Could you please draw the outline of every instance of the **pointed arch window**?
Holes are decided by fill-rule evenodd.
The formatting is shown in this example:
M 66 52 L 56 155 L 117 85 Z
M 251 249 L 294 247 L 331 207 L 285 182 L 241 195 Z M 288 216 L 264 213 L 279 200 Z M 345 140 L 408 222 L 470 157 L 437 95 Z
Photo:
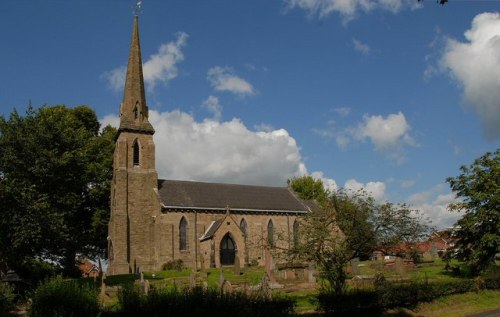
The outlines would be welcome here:
M 133 146 L 133 165 L 135 166 L 139 166 L 140 164 L 140 148 L 137 140 L 135 140 Z
M 293 242 L 295 247 L 299 246 L 298 245 L 299 239 L 299 224 L 297 220 L 295 220 L 293 224 Z
M 247 231 L 248 229 L 246 220 L 243 217 L 240 223 L 240 229 L 241 229 L 243 233 L 245 238 L 247 237 Z
M 274 228 L 272 220 L 269 220 L 267 229 L 268 237 L 268 245 L 270 246 L 274 246 L 275 241 L 274 240 Z
M 179 250 L 184 251 L 188 249 L 187 238 L 187 219 L 186 221 L 185 217 L 182 217 L 180 221 L 179 228 Z

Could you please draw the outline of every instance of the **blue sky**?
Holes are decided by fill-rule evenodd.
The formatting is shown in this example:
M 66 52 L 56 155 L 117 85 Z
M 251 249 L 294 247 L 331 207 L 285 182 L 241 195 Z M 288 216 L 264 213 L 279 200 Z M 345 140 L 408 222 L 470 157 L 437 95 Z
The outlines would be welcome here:
M 140 33 L 150 118 L 156 130 L 157 168 L 161 178 L 284 186 L 288 178 L 306 173 L 322 179 L 330 187 L 367 188 L 379 201 L 407 202 L 426 213 L 437 227 L 449 226 L 458 217 L 446 211 L 446 204 L 453 200 L 445 177 L 458 175 L 459 167 L 500 146 L 500 28 L 499 1 L 452 1 L 443 7 L 430 0 L 420 4 L 412 0 L 257 0 L 245 1 L 143 0 L 140 18 Z M 0 114 L 6 116 L 15 108 L 23 112 L 30 101 L 34 106 L 64 104 L 71 106 L 84 104 L 93 108 L 103 124 L 116 124 L 131 33 L 133 0 L 18 1 L 0 1 L 0 39 Z

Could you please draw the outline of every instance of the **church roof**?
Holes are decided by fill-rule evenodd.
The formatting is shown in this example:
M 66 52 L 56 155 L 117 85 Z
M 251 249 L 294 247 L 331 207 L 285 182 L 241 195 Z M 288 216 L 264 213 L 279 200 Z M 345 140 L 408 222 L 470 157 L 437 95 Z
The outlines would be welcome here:
M 259 186 L 201 182 L 170 180 L 158 180 L 158 189 L 163 209 L 187 209 L 210 210 L 225 210 L 228 208 L 235 211 L 250 212 L 284 212 L 305 213 L 310 210 L 306 203 L 301 200 L 295 195 L 291 189 L 284 187 L 279 187 Z

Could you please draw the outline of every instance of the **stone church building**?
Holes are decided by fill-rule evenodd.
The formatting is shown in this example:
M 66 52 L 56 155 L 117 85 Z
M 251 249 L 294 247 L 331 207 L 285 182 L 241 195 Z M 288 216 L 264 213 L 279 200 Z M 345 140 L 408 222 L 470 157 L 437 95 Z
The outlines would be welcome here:
M 197 269 L 203 267 L 219 267 L 237 262 L 241 265 L 261 265 L 273 263 L 269 246 L 290 247 L 298 237 L 299 226 L 296 218 L 310 211 L 310 206 L 298 198 L 292 190 L 286 187 L 255 186 L 159 179 L 155 167 L 155 145 L 153 139 L 155 131 L 148 119 L 148 108 L 146 103 L 139 36 L 138 17 L 135 15 L 127 70 L 123 101 L 120 108 L 120 121 L 114 154 L 113 177 L 111 188 L 111 214 L 109 223 L 108 250 L 109 265 L 108 274 L 121 274 L 133 272 L 161 270 L 163 263 L 181 259 L 186 267 Z

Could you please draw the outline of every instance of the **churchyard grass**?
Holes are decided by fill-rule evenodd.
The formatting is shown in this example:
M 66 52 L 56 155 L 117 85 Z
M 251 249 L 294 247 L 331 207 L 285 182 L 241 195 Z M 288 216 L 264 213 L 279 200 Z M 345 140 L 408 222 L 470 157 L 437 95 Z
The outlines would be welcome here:
M 439 298 L 429 303 L 423 303 L 418 306 L 413 313 L 404 316 L 416 316 L 437 317 L 459 317 L 500 308 L 500 290 L 483 290 L 478 292 L 471 292 L 463 294 L 452 295 Z M 395 311 L 393 314 L 387 314 L 387 316 L 397 316 Z

